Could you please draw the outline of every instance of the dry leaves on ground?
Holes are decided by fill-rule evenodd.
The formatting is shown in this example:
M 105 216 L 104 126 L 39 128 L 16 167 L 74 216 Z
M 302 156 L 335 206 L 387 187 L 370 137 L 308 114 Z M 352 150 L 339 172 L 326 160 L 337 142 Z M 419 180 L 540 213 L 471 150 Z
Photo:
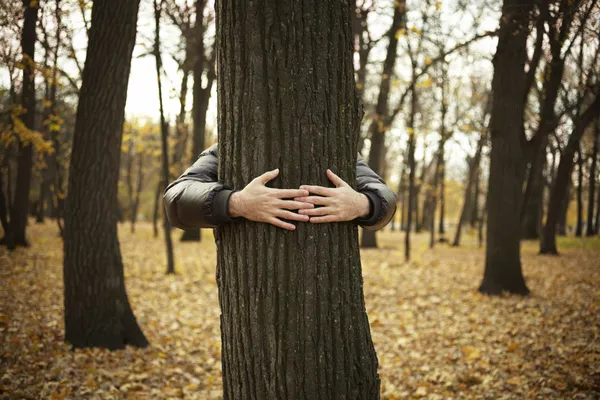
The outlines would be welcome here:
M 415 235 L 414 262 L 403 262 L 402 235 L 386 232 L 379 236 L 382 249 L 362 251 L 365 296 L 374 340 L 380 363 L 382 399 L 417 398 L 439 399 L 600 398 L 600 251 L 597 240 L 568 240 L 572 248 L 565 250 L 561 257 L 537 256 L 535 243 L 525 243 L 523 253 L 524 273 L 532 295 L 526 298 L 512 296 L 490 297 L 479 295 L 476 290 L 481 278 L 484 258 L 483 251 L 469 242 L 462 248 L 439 246 L 431 251 L 426 249 L 427 236 Z M 128 349 L 114 352 L 92 349 L 71 351 L 63 341 L 62 284 L 62 245 L 54 225 L 49 222 L 45 225 L 30 225 L 31 248 L 10 253 L 0 247 L 2 306 L 0 313 L 0 392 L 2 398 L 29 399 L 60 399 L 113 398 L 150 399 L 171 398 L 202 399 L 221 398 L 221 388 L 219 315 L 215 277 L 216 256 L 212 233 L 204 230 L 202 244 L 176 242 L 177 276 L 165 276 L 164 246 L 160 238 L 152 238 L 150 225 L 140 223 L 137 233 L 130 235 L 128 226 L 121 226 L 121 242 L 129 297 L 139 322 L 151 343 L 147 349 Z

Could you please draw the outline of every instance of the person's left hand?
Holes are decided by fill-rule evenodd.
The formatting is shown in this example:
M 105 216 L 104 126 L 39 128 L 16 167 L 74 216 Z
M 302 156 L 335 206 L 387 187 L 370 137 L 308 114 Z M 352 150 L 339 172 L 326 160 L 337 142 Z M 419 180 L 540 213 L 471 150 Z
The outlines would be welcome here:
M 321 223 L 350 221 L 360 217 L 367 216 L 370 212 L 370 203 L 366 195 L 357 192 L 338 176 L 328 169 L 326 174 L 330 180 L 336 187 L 332 188 L 319 186 L 303 185 L 299 188 L 306 190 L 311 194 L 314 194 L 318 196 L 294 197 L 295 201 L 303 202 L 321 206 L 310 209 L 300 209 L 297 213 L 310 216 L 310 223 Z

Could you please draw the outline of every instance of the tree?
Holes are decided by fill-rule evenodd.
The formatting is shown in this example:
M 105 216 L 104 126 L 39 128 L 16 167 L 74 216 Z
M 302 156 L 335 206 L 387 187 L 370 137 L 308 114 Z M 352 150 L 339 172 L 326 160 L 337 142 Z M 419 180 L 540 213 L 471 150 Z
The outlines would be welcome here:
M 29 205 L 29 194 L 31 182 L 33 163 L 33 142 L 31 136 L 35 135 L 36 98 L 35 87 L 35 56 L 36 28 L 39 6 L 38 2 L 23 0 L 24 18 L 21 40 L 23 72 L 22 97 L 21 104 L 24 112 L 22 124 L 23 129 L 18 136 L 18 157 L 17 176 L 13 202 L 10 207 L 10 217 L 4 239 L 8 248 L 13 249 L 17 246 L 28 246 L 26 235 L 27 218 Z
M 299 224 L 293 233 L 269 225 L 242 220 L 217 229 L 218 259 L 217 274 L 221 319 L 224 398 L 231 399 L 379 399 L 379 381 L 376 356 L 370 334 L 363 294 L 357 228 L 354 223 L 316 224 Z M 216 2 L 219 153 L 219 178 L 225 185 L 240 189 L 261 173 L 279 167 L 281 172 L 274 183 L 277 187 L 296 188 L 303 184 L 328 185 L 325 170 L 330 167 L 348 182 L 355 182 L 357 149 L 361 114 L 355 86 L 352 56 L 352 22 L 353 2 L 326 0 L 304 5 L 300 2 L 279 2 L 275 0 L 252 2 Z
M 484 277 L 478 291 L 488 294 L 499 294 L 505 291 L 525 295 L 529 293 L 523 277 L 520 255 L 520 215 L 514 210 L 520 210 L 524 175 L 524 157 L 522 145 L 523 141 L 526 85 L 525 65 L 527 57 L 526 45 L 529 32 L 530 13 L 533 4 L 532 0 L 504 0 L 501 19 L 497 50 L 493 60 L 494 70 L 492 85 L 492 102 L 490 128 L 491 141 L 490 166 L 487 205 L 486 255 Z
M 588 205 L 586 229 L 586 236 L 592 236 L 598 233 L 595 226 L 594 217 L 595 194 L 596 190 L 597 168 L 597 160 L 600 149 L 600 121 L 597 121 L 594 130 L 594 134 L 592 152 L 591 156 L 592 160 L 590 168 L 588 191 Z M 600 198 L 596 200 L 600 201 Z
M 148 342 L 138 325 L 130 306 L 125 287 L 122 261 L 117 234 L 117 191 L 125 104 L 132 52 L 135 43 L 137 16 L 140 1 L 103 0 L 93 2 L 90 33 L 75 126 L 68 186 L 67 207 L 69 211 L 65 216 L 64 263 L 65 340 L 75 347 L 104 347 L 110 349 L 122 348 L 127 344 L 138 346 L 147 346 Z

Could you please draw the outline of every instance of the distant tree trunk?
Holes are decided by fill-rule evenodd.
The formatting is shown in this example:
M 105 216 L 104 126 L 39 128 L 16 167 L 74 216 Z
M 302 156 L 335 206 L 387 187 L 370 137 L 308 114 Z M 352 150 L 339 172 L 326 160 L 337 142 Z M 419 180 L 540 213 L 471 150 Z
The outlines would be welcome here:
M 388 128 L 386 125 L 389 111 L 389 105 L 390 81 L 394 73 L 394 68 L 397 57 L 398 37 L 396 33 L 402 26 L 405 22 L 406 11 L 405 6 L 405 0 L 400 0 L 395 2 L 394 13 L 391 27 L 386 35 L 388 40 L 388 46 L 385 60 L 384 61 L 375 113 L 373 120 L 369 128 L 371 143 L 368 160 L 368 164 L 376 173 L 380 173 L 383 159 L 385 140 L 385 134 Z M 376 232 L 364 230 L 362 236 L 361 247 L 366 248 L 377 248 Z
M 532 160 L 527 181 L 527 186 L 524 197 L 529 199 L 521 210 L 522 230 L 522 239 L 539 239 L 542 227 L 543 212 L 544 206 L 544 171 L 546 167 L 546 162 L 547 156 L 546 152 L 547 146 L 547 136 L 542 139 L 542 143 Z
M 217 279 L 221 312 L 224 399 L 378 399 L 380 395 L 376 356 L 371 338 L 363 295 L 357 226 L 351 222 L 328 224 L 298 224 L 295 232 L 285 231 L 270 225 L 244 220 L 218 227 L 216 234 L 218 253 Z M 325 172 L 330 167 L 348 182 L 355 182 L 356 163 L 360 116 L 354 81 L 351 20 L 354 3 L 329 0 L 309 3 L 263 0 L 254 2 L 216 2 L 218 83 L 219 179 L 233 189 L 242 188 L 259 174 L 277 167 L 282 171 L 273 186 L 292 188 L 305 184 L 329 185 Z
M 415 175 L 416 171 L 415 154 L 415 149 L 416 145 L 415 140 L 415 125 L 417 100 L 416 89 L 414 83 L 415 79 L 414 78 L 415 67 L 413 64 L 413 86 L 411 89 L 411 105 L 408 123 L 409 136 L 407 145 L 409 174 L 408 195 L 408 206 L 407 223 L 405 235 L 405 260 L 410 261 L 410 233 L 412 224 L 412 220 L 415 201 Z
M 588 205 L 586 229 L 586 236 L 592 236 L 598 233 L 594 220 L 594 212 L 596 188 L 597 170 L 597 161 L 599 149 L 600 135 L 600 119 L 596 123 L 594 133 L 594 138 L 591 156 L 592 160 L 590 168 L 588 190 Z
M 17 246 L 28 246 L 29 244 L 26 238 L 26 229 L 28 217 L 29 197 L 33 164 L 33 148 L 31 142 L 25 142 L 18 138 L 18 156 L 16 185 L 13 200 L 10 207 L 10 218 L 8 229 L 5 233 L 6 244 L 9 249 L 13 249 Z M 24 17 L 21 41 L 23 59 L 22 107 L 26 110 L 22 118 L 25 126 L 28 130 L 35 130 L 36 102 L 35 79 L 35 54 L 36 32 L 39 4 L 28 0 L 23 0 Z
M 164 111 L 162 93 L 162 84 L 161 80 L 162 60 L 160 50 L 160 21 L 162 10 L 164 0 L 154 0 L 155 34 L 154 50 L 157 80 L 159 101 L 159 106 L 161 133 L 162 157 L 162 181 L 165 183 L 162 189 L 166 189 L 167 183 L 170 179 L 168 162 L 169 158 L 168 145 L 168 126 L 165 118 Z M 175 274 L 173 250 L 171 236 L 171 228 L 167 216 L 163 214 L 163 229 L 165 237 L 165 241 L 167 257 L 167 274 Z
M 440 150 L 440 179 L 440 215 L 439 219 L 438 232 L 440 236 L 439 242 L 441 242 L 446 240 L 444 236 L 445 234 L 445 175 L 445 150 L 443 145 Z
M 206 60 L 204 41 L 205 30 L 203 23 L 203 11 L 207 2 L 206 0 L 196 0 L 196 23 L 195 28 L 196 48 L 195 61 L 193 69 L 194 76 L 193 93 L 193 122 L 194 126 L 192 151 L 191 155 L 190 164 L 194 163 L 205 146 L 206 137 L 206 116 L 213 83 L 215 77 L 214 68 L 214 60 Z M 181 241 L 201 241 L 201 229 L 194 230 L 185 230 L 181 237 Z M 206 77 L 207 83 L 205 87 L 202 86 L 202 79 L 206 69 L 207 71 Z
M 153 231 L 154 237 L 158 237 L 158 220 L 160 216 L 159 202 L 161 201 L 161 194 L 163 190 L 165 184 L 161 178 L 157 184 L 154 201 L 153 214 Z
M 572 198 L 573 180 L 569 178 L 565 192 L 562 200 L 561 200 L 558 220 L 557 225 L 557 235 L 565 237 L 567 234 L 568 221 L 567 220 L 568 215 L 568 211 Z
M 126 344 L 143 347 L 148 343 L 137 322 L 130 306 L 125 287 L 122 261 L 117 233 L 117 193 L 124 113 L 132 53 L 135 41 L 139 1 L 102 0 L 93 2 L 91 27 L 78 105 L 70 167 L 68 193 L 65 219 L 64 268 L 65 340 L 75 347 L 101 347 L 111 349 L 123 349 Z
M 460 243 L 462 228 L 467 219 L 469 211 L 474 206 L 470 203 L 475 200 L 472 194 L 474 185 L 477 178 L 479 166 L 481 162 L 481 157 L 483 149 L 483 145 L 486 139 L 486 132 L 482 132 L 477 147 L 476 152 L 472 159 L 468 160 L 468 168 L 469 172 L 464 199 L 463 206 L 457 226 L 454 240 L 452 244 L 455 247 L 460 245 Z
M 583 232 L 583 166 L 584 164 L 582 150 L 580 143 L 577 150 L 578 160 L 578 174 L 577 197 L 577 216 L 575 236 L 577 237 L 581 237 Z
M 470 205 L 471 205 L 470 210 L 470 224 L 473 229 L 477 226 L 477 222 L 478 222 L 480 218 L 479 211 L 480 184 L 481 166 L 478 164 L 476 167 L 474 182 L 474 186 L 472 192 L 472 199 Z
M 504 291 L 525 295 L 529 293 L 523 277 L 520 256 L 520 215 L 514 210 L 520 210 L 524 172 L 524 157 L 521 145 L 523 141 L 526 81 L 524 67 L 527 57 L 526 47 L 532 0 L 504 0 L 497 49 L 493 62 L 494 66 L 494 75 L 492 85 L 493 94 L 490 125 L 491 141 L 491 156 L 488 191 L 487 214 L 486 256 L 484 278 L 478 290 L 483 293 L 497 295 Z
M 596 119 L 600 113 L 600 95 L 597 95 L 594 101 L 577 119 L 572 133 L 569 138 L 567 145 L 562 153 L 554 185 L 551 192 L 546 221 L 542 237 L 540 253 L 545 254 L 558 254 L 556 243 L 556 230 L 559 219 L 562 203 L 572 172 L 574 160 L 573 160 L 575 151 L 579 148 L 579 142 L 588 125 Z
M 598 194 L 597 192 L 596 211 L 595 222 L 594 222 L 596 234 L 600 234 L 600 186 L 599 184 Z
M 4 184 L 3 180 L 4 174 L 0 172 L 0 221 L 2 228 L 5 233 L 8 231 L 8 223 L 7 206 L 7 202 L 5 198 Z

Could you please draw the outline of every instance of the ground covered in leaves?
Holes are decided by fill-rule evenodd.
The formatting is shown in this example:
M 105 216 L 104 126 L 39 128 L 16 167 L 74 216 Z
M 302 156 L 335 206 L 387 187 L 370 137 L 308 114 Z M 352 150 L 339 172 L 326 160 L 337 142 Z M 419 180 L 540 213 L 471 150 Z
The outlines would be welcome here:
M 403 235 L 387 232 L 379 235 L 381 249 L 362 251 L 366 301 L 380 367 L 382 399 L 413 398 L 445 399 L 600 398 L 600 239 L 566 239 L 559 242 L 561 257 L 537 256 L 536 242 L 524 243 L 523 250 L 524 273 L 532 295 L 526 298 L 510 296 L 489 298 L 476 293 L 482 274 L 484 254 L 467 236 L 465 247 L 457 248 L 440 245 L 434 250 L 426 250 L 427 236 L 416 235 L 412 263 L 403 262 Z M 216 255 L 211 231 L 204 231 L 202 244 L 176 243 L 177 276 L 164 276 L 165 260 L 162 239 L 153 237 L 151 226 L 142 224 L 132 236 L 127 225 L 121 227 L 121 242 L 129 297 L 138 320 L 151 343 L 148 348 L 111 352 L 95 349 L 71 351 L 63 342 L 62 279 L 62 245 L 54 225 L 49 222 L 45 225 L 30 225 L 31 247 L 10 253 L 0 246 L 0 284 L 2 288 L 0 318 L 0 399 L 70 399 L 104 398 L 159 399 L 164 398 L 221 399 L 219 312 L 215 276 Z

